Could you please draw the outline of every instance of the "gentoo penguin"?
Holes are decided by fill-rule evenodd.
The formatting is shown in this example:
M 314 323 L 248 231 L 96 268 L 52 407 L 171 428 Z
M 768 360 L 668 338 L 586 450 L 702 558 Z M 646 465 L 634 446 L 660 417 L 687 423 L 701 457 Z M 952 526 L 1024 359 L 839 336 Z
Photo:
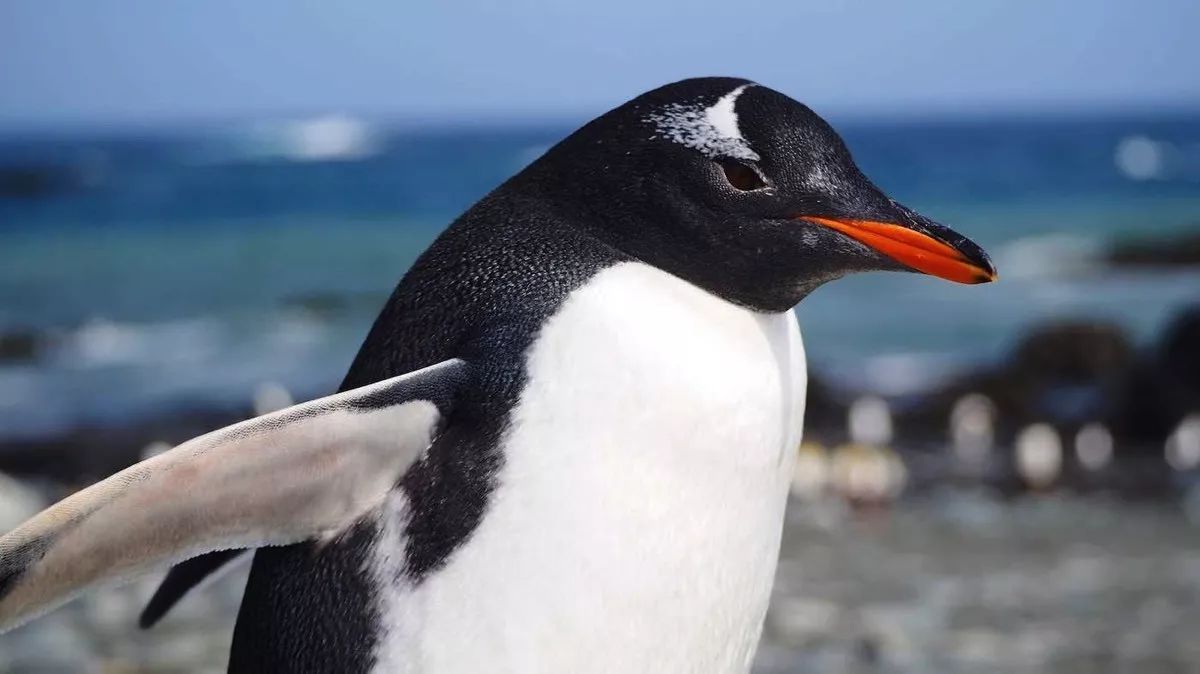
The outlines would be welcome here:
M 971 241 L 888 198 L 859 171 L 838 134 L 809 108 L 770 88 L 736 78 L 683 80 L 644 94 L 586 124 L 467 211 L 435 241 L 400 282 L 370 331 L 338 393 L 201 436 L 78 493 L 0 539 L 0 629 L 14 626 L 97 584 L 122 580 L 208 552 L 173 572 L 146 621 L 151 623 L 194 582 L 245 548 L 257 548 L 233 640 L 230 672 L 741 672 L 749 669 L 767 608 L 805 400 L 806 360 L 792 308 L 817 286 L 851 272 L 913 269 L 963 283 L 989 282 L 996 274 L 985 253 Z

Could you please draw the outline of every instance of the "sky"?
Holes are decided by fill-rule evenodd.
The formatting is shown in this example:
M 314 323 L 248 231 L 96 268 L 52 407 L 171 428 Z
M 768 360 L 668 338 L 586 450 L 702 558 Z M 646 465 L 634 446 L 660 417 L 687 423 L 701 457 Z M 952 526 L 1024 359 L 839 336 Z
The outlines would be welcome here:
M 406 0 L 109 0 L 3 0 L 0 4 L 0 127 L 100 124 L 133 125 L 342 112 L 416 120 L 477 120 L 563 117 L 597 112 L 650 88 L 685 77 L 718 74 L 747 77 L 790 94 L 822 112 L 871 116 L 1072 110 L 1083 108 L 1200 108 L 1200 39 L 1200 2 L 1192 0 L 823 0 L 655 2 L 651 0 L 531 0 L 434 2 Z

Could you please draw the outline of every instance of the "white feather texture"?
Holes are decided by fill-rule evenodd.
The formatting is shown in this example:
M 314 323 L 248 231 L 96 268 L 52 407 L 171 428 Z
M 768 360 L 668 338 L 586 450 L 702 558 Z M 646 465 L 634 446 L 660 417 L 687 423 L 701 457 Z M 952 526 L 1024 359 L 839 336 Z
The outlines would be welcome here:
M 714 157 L 720 156 L 755 161 L 761 158 L 750 147 L 740 131 L 736 109 L 736 100 L 751 84 L 739 86 L 721 97 L 712 105 L 707 107 L 675 103 L 665 106 L 647 117 L 661 136 L 701 152 L 707 156 Z
M 498 484 L 479 527 L 445 564 L 415 587 L 399 582 L 402 546 L 378 545 L 374 569 L 385 589 L 380 599 L 382 626 L 376 673 L 621 673 L 747 672 L 760 635 L 777 560 L 789 477 L 801 430 L 806 381 L 803 349 L 793 314 L 758 314 L 725 302 L 656 268 L 627 262 L 603 271 L 572 295 L 544 327 L 527 356 L 528 381 L 505 436 Z M 385 535 L 400 535 L 406 513 L 402 497 L 395 495 L 390 515 L 385 515 Z

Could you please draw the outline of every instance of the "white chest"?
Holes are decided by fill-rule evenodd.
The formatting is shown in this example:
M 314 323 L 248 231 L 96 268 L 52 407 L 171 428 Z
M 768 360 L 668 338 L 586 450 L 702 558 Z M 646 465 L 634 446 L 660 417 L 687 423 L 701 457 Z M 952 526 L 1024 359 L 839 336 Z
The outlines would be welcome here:
M 748 669 L 760 633 L 776 563 L 793 451 L 800 437 L 806 378 L 803 350 L 794 316 L 757 314 L 724 302 L 655 268 L 624 263 L 604 271 L 572 295 L 542 331 L 528 355 L 528 382 L 504 439 L 503 462 L 489 508 L 477 530 L 444 567 L 416 587 L 393 587 L 383 598 L 381 617 L 387 625 L 378 659 L 379 672 L 734 672 Z

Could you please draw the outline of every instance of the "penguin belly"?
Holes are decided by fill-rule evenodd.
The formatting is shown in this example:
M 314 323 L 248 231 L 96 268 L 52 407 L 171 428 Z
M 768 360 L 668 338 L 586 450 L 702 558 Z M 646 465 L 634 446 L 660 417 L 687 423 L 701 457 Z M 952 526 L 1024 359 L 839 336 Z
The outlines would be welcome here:
M 539 672 L 743 672 L 749 669 L 760 635 L 775 572 L 794 451 L 800 439 L 806 384 L 805 356 L 793 313 L 762 314 L 731 304 L 658 269 L 638 263 L 622 263 L 603 270 L 570 294 L 542 328 L 526 354 L 526 382 L 501 439 L 501 462 L 482 522 L 443 566 L 414 584 L 405 582 L 394 551 L 375 550 L 380 626 L 375 671 L 416 673 Z M 392 502 L 381 528 L 403 541 L 404 503 Z

